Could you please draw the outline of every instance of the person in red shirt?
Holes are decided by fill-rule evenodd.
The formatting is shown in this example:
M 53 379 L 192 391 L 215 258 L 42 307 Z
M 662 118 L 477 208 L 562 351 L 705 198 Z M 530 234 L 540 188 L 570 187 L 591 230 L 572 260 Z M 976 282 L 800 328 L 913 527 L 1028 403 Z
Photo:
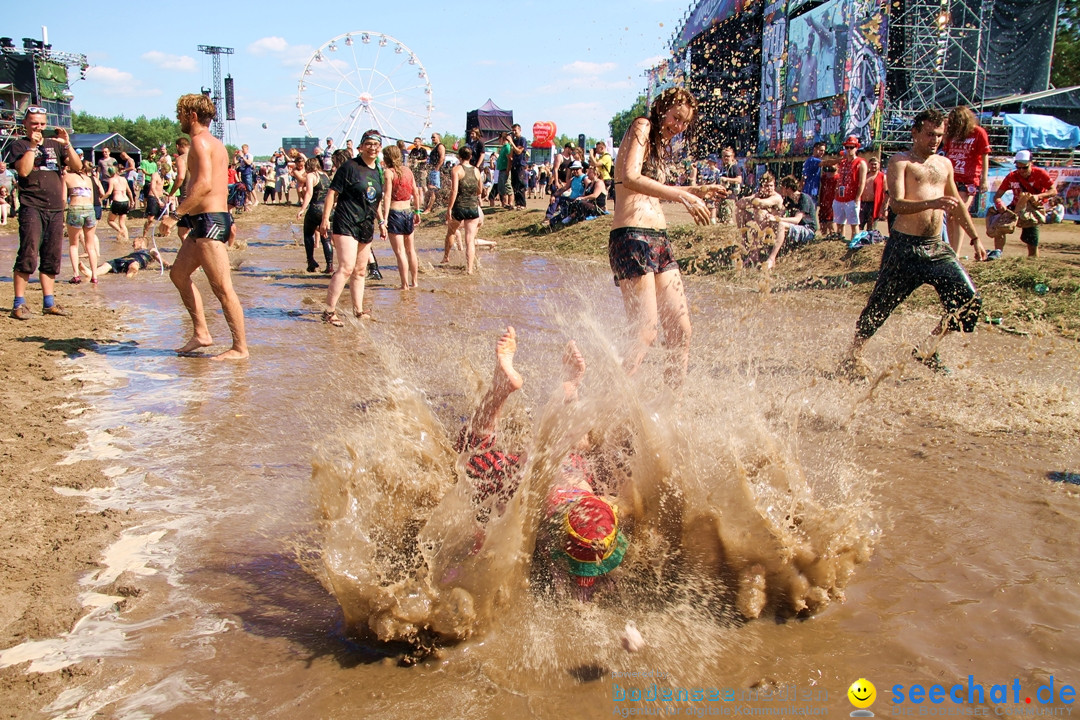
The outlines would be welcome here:
M 856 155 L 861 143 L 857 136 L 851 135 L 845 139 L 838 169 L 836 193 L 833 203 L 833 215 L 839 231 L 843 235 L 843 225 L 850 226 L 850 239 L 854 238 L 860 224 L 859 217 L 859 200 L 865 188 L 867 173 L 867 166 L 864 160 Z
M 969 212 L 977 202 L 978 194 L 986 191 L 990 148 L 986 131 L 979 126 L 975 114 L 966 106 L 958 106 L 951 111 L 947 119 L 944 149 L 946 156 L 953 164 L 955 181 L 962 201 Z M 951 248 L 959 254 L 962 239 L 960 216 L 956 213 L 948 213 L 947 218 L 947 233 Z
M 832 164 L 828 165 L 822 165 L 819 192 L 821 202 L 818 209 L 818 216 L 821 234 L 827 236 L 834 232 L 833 215 L 833 204 L 837 182 L 836 166 Z
M 868 167 L 867 178 L 863 192 L 860 198 L 860 217 L 862 221 L 861 230 L 867 231 L 876 230 L 877 221 L 885 218 L 888 202 L 888 195 L 886 185 L 886 173 L 880 170 L 880 161 L 875 155 L 867 160 Z
M 1017 153 L 1014 159 L 1016 169 L 1008 174 L 1000 184 L 994 198 L 994 203 L 1000 207 L 1004 206 L 1001 199 L 1005 192 L 1012 190 L 1014 196 L 1009 207 L 1015 211 L 1030 203 L 1041 206 L 1044 201 L 1057 195 L 1052 179 L 1046 171 L 1033 165 L 1030 151 L 1022 150 Z M 1039 230 L 1038 225 L 1022 229 L 1020 239 L 1028 246 L 1028 257 L 1038 257 Z M 995 250 L 988 254 L 987 260 L 1001 258 L 1001 252 L 1004 248 L 1006 236 L 995 237 Z

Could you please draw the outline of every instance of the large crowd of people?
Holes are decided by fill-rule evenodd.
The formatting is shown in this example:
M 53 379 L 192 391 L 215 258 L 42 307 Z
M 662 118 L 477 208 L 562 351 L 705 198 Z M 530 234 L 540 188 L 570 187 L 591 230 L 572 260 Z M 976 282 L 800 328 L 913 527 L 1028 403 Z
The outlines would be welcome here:
M 940 232 L 932 221 L 915 234 L 903 208 L 910 191 L 903 152 L 884 165 L 876 147 L 863 152 L 859 136 L 846 136 L 837 155 L 829 155 L 826 142 L 815 142 L 799 173 L 779 178 L 726 145 L 698 162 L 672 159 L 670 143 L 694 117 L 697 103 L 689 94 L 663 93 L 647 117 L 634 122 L 613 158 L 602 140 L 588 149 L 567 141 L 548 162 L 532 159 L 529 144 L 516 123 L 489 146 L 475 127 L 451 157 L 439 134 L 391 144 L 375 130 L 364 134 L 358 153 L 349 138 L 341 149 L 330 136 L 308 157 L 298 149 L 280 147 L 267 162 L 256 162 L 246 143 L 224 160 L 219 179 L 216 167 L 200 167 L 200 199 L 207 195 L 206 177 L 224 184 L 226 201 L 208 225 L 190 220 L 190 209 L 206 209 L 192 198 L 191 140 L 178 137 L 173 154 L 164 146 L 152 148 L 138 164 L 127 152 L 79 157 L 62 129 L 46 139 L 43 108 L 29 107 L 24 116 L 24 136 L 12 144 L 7 163 L 0 162 L 0 222 L 18 212 L 21 242 L 15 273 L 13 317 L 28 318 L 24 288 L 30 273 L 40 272 L 48 314 L 66 313 L 56 304 L 53 284 L 62 263 L 54 234 L 67 232 L 73 283 L 97 283 L 100 254 L 97 226 L 103 216 L 117 238 L 139 252 L 153 243 L 154 234 L 178 224 L 185 237 L 193 230 L 227 241 L 233 216 L 262 202 L 299 205 L 308 272 L 320 272 L 316 249 L 321 248 L 322 272 L 330 277 L 324 321 L 342 327 L 335 302 L 349 283 L 355 315 L 363 316 L 363 280 L 382 277 L 369 246 L 375 230 L 388 239 L 396 257 L 402 291 L 417 286 L 418 267 L 413 238 L 416 224 L 445 204 L 445 265 L 454 246 L 464 250 L 466 274 L 472 272 L 485 207 L 524 208 L 529 199 L 549 196 L 547 219 L 553 230 L 612 213 L 611 264 L 641 346 L 632 356 L 639 357 L 658 332 L 667 344 L 683 345 L 690 332 L 675 265 L 663 236 L 666 225 L 658 200 L 681 202 L 701 224 L 734 224 L 742 248 L 736 256 L 743 265 L 774 269 L 782 256 L 819 238 L 843 239 L 851 245 L 892 240 L 894 235 L 927 237 L 940 234 L 957 257 L 975 199 L 988 190 L 989 141 L 970 108 L 956 107 L 942 120 L 943 136 L 930 152 L 952 168 L 952 180 L 938 188 L 949 200 Z M 1023 150 L 994 196 L 987 228 L 995 248 L 988 253 L 977 230 L 971 232 L 975 260 L 998 259 L 1014 222 L 1030 256 L 1038 256 L 1039 224 L 1054 217 L 1056 193 L 1049 175 Z M 234 352 L 243 356 L 242 314 L 233 308 Z M 186 280 L 174 278 L 190 311 L 202 305 Z M 198 326 L 184 352 L 205 347 L 208 335 Z M 192 268 L 185 256 L 171 267 L 174 277 Z M 142 229 L 128 225 L 129 214 L 142 210 Z M 935 179 L 943 172 L 932 162 L 926 172 Z M 214 287 L 225 304 L 229 291 Z M 217 154 L 204 147 L 199 159 Z M 193 266 L 213 262 L 209 254 Z
M 156 147 L 139 166 L 123 152 L 117 160 L 106 150 L 97 162 L 79 156 L 63 128 L 46 136 L 46 110 L 30 106 L 24 116 L 25 135 L 11 145 L 14 181 L 0 162 L 0 216 L 18 202 L 19 248 L 15 263 L 12 317 L 23 322 L 32 316 L 25 297 L 31 274 L 39 274 L 45 315 L 68 315 L 54 298 L 66 228 L 74 283 L 108 274 L 131 276 L 155 263 L 168 272 L 193 325 L 190 338 L 176 352 L 196 355 L 213 344 L 194 274 L 201 267 L 231 329 L 231 346 L 216 359 L 248 358 L 243 308 L 233 288 L 227 248 L 235 239 L 234 213 L 261 202 L 288 204 L 295 189 L 309 273 L 320 272 L 316 249 L 321 248 L 328 284 L 322 321 L 344 328 L 337 305 L 348 284 L 353 315 L 363 319 L 365 283 L 373 238 L 388 239 L 396 258 L 402 292 L 417 287 L 416 223 L 445 203 L 445 263 L 455 245 L 464 247 L 466 274 L 474 271 L 478 228 L 484 219 L 484 200 L 514 211 L 542 191 L 551 196 L 549 215 L 554 228 L 610 213 L 609 266 L 625 307 L 629 338 L 622 368 L 633 376 L 658 340 L 665 353 L 664 379 L 677 393 L 687 374 L 692 325 L 682 278 L 668 235 L 663 202 L 680 204 L 697 224 L 734 223 L 747 246 L 744 261 L 773 269 L 783 251 L 807 245 L 824 231 L 852 241 L 886 221 L 887 240 L 878 278 L 838 370 L 853 377 L 869 374 L 861 355 L 867 342 L 908 295 L 924 283 L 936 287 L 944 307 L 943 318 L 912 355 L 935 371 L 948 371 L 937 349 L 948 332 L 975 330 L 982 299 L 957 256 L 966 235 L 977 260 L 1000 255 L 1004 235 L 988 257 L 969 210 L 976 195 L 987 190 L 988 144 L 969 109 L 923 111 L 913 119 L 910 147 L 890 157 L 883 171 L 877 153 L 860 153 L 859 137 L 845 137 L 839 157 L 828 157 L 825 143 L 816 143 L 800 174 L 780 177 L 739 164 L 732 146 L 686 168 L 673 161 L 672 146 L 697 120 L 697 100 L 683 88 L 661 92 L 646 115 L 632 121 L 613 159 L 602 141 L 588 151 L 567 142 L 548 163 L 530 163 L 528 143 L 517 124 L 489 151 L 475 131 L 450 160 L 440 134 L 431 135 L 431 144 L 391 142 L 374 129 L 362 133 L 356 153 L 350 140 L 339 150 L 331 137 L 308 158 L 296 148 L 280 149 L 259 167 L 245 144 L 232 157 L 209 129 L 217 109 L 201 93 L 180 97 L 175 112 L 186 137 L 177 139 L 175 155 Z M 553 486 L 548 516 L 562 529 L 547 538 L 552 559 L 582 597 L 621 562 L 631 527 L 620 527 L 615 501 L 587 467 Z M 495 380 L 459 439 L 459 451 L 470 455 L 468 476 L 476 483 L 476 504 L 497 504 L 513 493 L 516 456 L 493 449 L 500 408 L 523 381 L 512 365 L 517 335 L 510 327 L 496 345 Z M 1055 193 L 1048 176 L 1024 150 L 993 198 L 999 211 L 1034 216 Z M 106 211 L 108 225 L 134 252 L 102 263 L 95 226 Z M 571 403 L 586 365 L 573 344 L 564 357 L 564 388 Z M 167 264 L 152 239 L 176 231 L 181 245 L 174 260 Z M 1020 234 L 1032 257 L 1038 254 L 1038 219 Z M 141 233 L 132 240 L 126 216 L 140 206 L 146 218 Z M 1014 194 L 1009 209 L 1001 201 L 1008 190 Z

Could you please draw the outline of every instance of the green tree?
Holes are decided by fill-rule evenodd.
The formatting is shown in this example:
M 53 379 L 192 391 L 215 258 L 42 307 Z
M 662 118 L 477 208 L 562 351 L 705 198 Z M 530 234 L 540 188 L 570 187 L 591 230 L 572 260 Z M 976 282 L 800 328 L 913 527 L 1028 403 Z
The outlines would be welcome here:
M 611 131 L 611 136 L 616 147 L 620 144 L 623 137 L 633 120 L 639 117 L 647 115 L 646 98 L 646 94 L 640 94 L 630 109 L 618 113 L 610 120 L 609 127 Z
M 576 147 L 579 145 L 579 140 L 578 136 L 569 136 L 564 133 L 559 135 L 553 139 L 553 147 L 558 151 L 562 149 L 565 145 L 569 143 Z M 592 147 L 597 143 L 597 138 L 586 137 L 586 150 Z
M 137 146 L 144 152 L 164 144 L 175 151 L 175 140 L 183 134 L 180 129 L 179 123 L 172 119 L 163 116 L 151 119 L 141 116 L 134 120 L 130 120 L 121 116 L 105 118 L 78 111 L 72 118 L 72 125 L 75 133 L 119 133 Z
M 1080 0 L 1061 0 L 1051 70 L 1051 83 L 1058 88 L 1080 85 Z

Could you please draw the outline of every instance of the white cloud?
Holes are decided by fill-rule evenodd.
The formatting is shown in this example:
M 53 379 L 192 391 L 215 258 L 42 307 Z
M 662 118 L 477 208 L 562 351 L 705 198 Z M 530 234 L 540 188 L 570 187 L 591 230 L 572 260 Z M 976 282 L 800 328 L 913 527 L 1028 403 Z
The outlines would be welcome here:
M 616 63 L 612 62 L 597 63 L 586 61 L 576 61 L 563 66 L 564 71 L 577 75 L 597 76 L 608 73 L 617 67 Z
M 110 67 L 102 66 L 90 66 L 85 73 L 87 82 L 100 85 L 102 93 L 106 95 L 117 96 L 139 97 L 156 96 L 161 94 L 161 89 L 142 87 L 141 81 L 136 80 L 131 73 Z
M 283 38 L 275 36 L 271 36 L 262 38 L 250 44 L 247 49 L 251 53 L 258 56 L 263 56 L 272 53 L 279 53 L 283 52 L 289 47 L 287 41 Z
M 186 55 L 175 55 L 159 52 L 161 51 L 151 51 L 144 53 L 141 57 L 146 61 L 163 69 L 180 71 L 185 72 L 196 72 L 198 69 L 198 64 L 194 58 Z
M 276 56 L 280 59 L 281 64 L 287 66 L 297 66 L 305 64 L 313 53 L 315 49 L 309 45 L 291 45 L 283 38 L 276 36 L 267 36 L 252 43 L 247 47 L 248 52 L 259 57 Z

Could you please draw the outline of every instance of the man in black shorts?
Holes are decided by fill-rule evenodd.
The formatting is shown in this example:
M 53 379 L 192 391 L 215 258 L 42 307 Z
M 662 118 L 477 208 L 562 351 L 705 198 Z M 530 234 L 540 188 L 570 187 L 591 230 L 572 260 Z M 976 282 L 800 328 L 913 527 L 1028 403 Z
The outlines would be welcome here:
M 24 298 L 30 275 L 38 270 L 43 296 L 43 314 L 65 316 L 69 314 L 54 302 L 54 278 L 61 268 L 65 230 L 64 221 L 65 195 L 62 174 L 63 164 L 73 171 L 81 169 L 82 161 L 72 147 L 66 130 L 56 127 L 54 137 L 44 137 L 47 125 L 46 109 L 32 106 L 27 109 L 24 119 L 25 136 L 13 142 L 10 151 L 10 158 L 17 175 L 20 203 L 18 215 L 19 229 L 19 247 L 13 270 L 14 282 L 14 301 L 10 317 L 26 321 L 32 316 Z
M 870 371 L 861 358 L 862 348 L 898 305 L 920 286 L 927 283 L 935 286 L 946 312 L 932 334 L 927 347 L 915 348 L 913 357 L 936 372 L 949 373 L 935 348 L 949 331 L 973 332 L 978 321 L 981 298 L 950 246 L 941 236 L 943 214 L 956 212 L 974 247 L 978 244 L 978 234 L 956 188 L 951 161 L 935 153 L 944 135 L 945 115 L 937 110 L 925 110 L 915 117 L 912 130 L 913 142 L 910 150 L 891 156 L 888 165 L 887 181 L 891 208 L 897 213 L 883 257 L 877 283 L 857 323 L 855 338 L 840 367 L 842 374 L 867 377 Z
M 193 273 L 201 267 L 221 305 L 232 336 L 232 347 L 213 359 L 242 359 L 248 357 L 243 310 L 232 285 L 230 266 L 226 246 L 234 238 L 232 217 L 227 208 L 227 177 L 228 155 L 222 143 L 209 132 L 209 125 L 216 116 L 216 109 L 210 99 L 200 94 L 187 94 L 177 101 L 177 115 L 182 131 L 191 135 L 191 145 L 188 156 L 186 199 L 180 204 L 176 215 L 164 218 L 160 226 L 162 234 L 168 234 L 176 225 L 190 230 L 182 242 L 169 276 L 179 292 L 193 323 L 193 337 L 176 352 L 185 356 L 213 344 L 206 320 L 201 296 L 192 279 Z

